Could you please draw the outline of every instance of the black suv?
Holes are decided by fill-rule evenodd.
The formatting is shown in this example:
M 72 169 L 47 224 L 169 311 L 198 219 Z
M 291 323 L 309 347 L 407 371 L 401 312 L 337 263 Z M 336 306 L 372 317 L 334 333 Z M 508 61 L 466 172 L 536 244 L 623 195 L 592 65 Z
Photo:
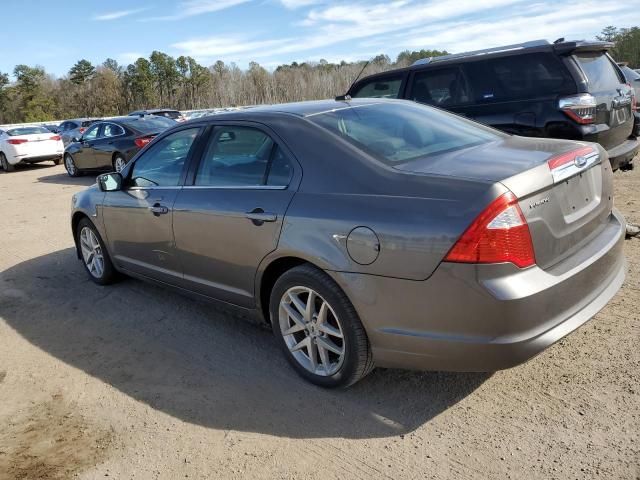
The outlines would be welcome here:
M 607 52 L 614 45 L 608 42 L 558 41 L 551 44 L 544 39 L 520 44 L 419 60 L 409 67 L 385 72 L 366 77 L 354 84 L 346 95 L 353 97 L 379 97 L 408 99 L 436 106 L 517 135 L 571 139 L 598 142 L 608 151 L 613 168 L 631 168 L 631 161 L 639 149 L 638 128 L 634 126 L 635 97 L 620 69 Z

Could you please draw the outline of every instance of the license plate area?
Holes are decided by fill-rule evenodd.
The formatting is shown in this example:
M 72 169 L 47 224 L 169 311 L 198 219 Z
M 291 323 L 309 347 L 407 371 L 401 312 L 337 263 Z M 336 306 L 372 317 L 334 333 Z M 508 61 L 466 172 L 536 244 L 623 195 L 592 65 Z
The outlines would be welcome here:
M 571 223 L 599 206 L 601 202 L 602 192 L 602 173 L 600 163 L 571 177 L 565 179 L 556 185 L 554 190 L 557 198 L 560 203 L 560 207 L 566 222 Z

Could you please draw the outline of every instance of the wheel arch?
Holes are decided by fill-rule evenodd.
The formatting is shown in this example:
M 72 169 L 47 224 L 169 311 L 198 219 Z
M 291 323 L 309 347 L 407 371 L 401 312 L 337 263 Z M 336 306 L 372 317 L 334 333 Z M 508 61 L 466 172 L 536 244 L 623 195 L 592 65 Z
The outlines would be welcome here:
M 289 255 L 273 259 L 265 265 L 258 276 L 256 283 L 257 291 L 256 299 L 258 312 L 262 315 L 263 319 L 267 325 L 271 323 L 270 319 L 269 306 L 271 293 L 276 282 L 284 273 L 298 266 L 306 264 L 322 270 L 319 266 L 308 260 L 298 256 Z

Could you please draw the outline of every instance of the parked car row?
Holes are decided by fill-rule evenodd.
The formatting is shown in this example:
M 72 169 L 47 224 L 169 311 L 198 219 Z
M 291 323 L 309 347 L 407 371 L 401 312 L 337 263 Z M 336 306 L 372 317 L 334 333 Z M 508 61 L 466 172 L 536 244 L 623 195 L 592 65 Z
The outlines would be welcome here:
M 526 136 L 579 140 L 599 143 L 606 149 L 614 169 L 632 167 L 631 162 L 639 150 L 640 122 L 636 113 L 636 96 L 632 87 L 640 86 L 635 78 L 631 78 L 631 68 L 623 71 L 607 53 L 614 45 L 608 42 L 565 41 L 561 39 L 553 43 L 541 40 L 477 51 L 419 60 L 409 67 L 369 76 L 355 83 L 347 93 L 351 98 L 403 98 L 435 106 L 497 128 L 508 133 Z

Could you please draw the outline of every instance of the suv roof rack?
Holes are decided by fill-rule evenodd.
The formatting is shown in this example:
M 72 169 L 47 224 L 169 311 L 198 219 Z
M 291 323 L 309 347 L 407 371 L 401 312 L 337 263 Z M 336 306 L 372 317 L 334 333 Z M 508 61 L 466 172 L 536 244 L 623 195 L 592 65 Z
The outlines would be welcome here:
M 542 46 L 547 46 L 551 44 L 546 40 L 534 40 L 526 42 L 504 46 L 472 51 L 435 57 L 430 57 L 417 60 L 411 65 L 421 65 L 448 60 L 492 53 L 495 53 Z

